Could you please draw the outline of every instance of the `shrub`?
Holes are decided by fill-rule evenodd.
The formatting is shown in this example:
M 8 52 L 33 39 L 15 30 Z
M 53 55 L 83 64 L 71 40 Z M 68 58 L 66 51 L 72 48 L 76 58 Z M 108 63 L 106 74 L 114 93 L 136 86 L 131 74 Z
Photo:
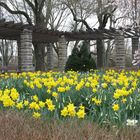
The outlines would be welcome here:
M 69 57 L 66 63 L 65 71 L 73 70 L 74 71 L 85 71 L 83 72 L 90 71 L 92 69 L 96 69 L 96 65 L 95 61 L 91 55 L 90 49 L 89 47 L 89 43 L 88 41 L 84 41 L 80 47 L 79 45 L 80 50 L 76 47 L 73 48 L 72 53 Z

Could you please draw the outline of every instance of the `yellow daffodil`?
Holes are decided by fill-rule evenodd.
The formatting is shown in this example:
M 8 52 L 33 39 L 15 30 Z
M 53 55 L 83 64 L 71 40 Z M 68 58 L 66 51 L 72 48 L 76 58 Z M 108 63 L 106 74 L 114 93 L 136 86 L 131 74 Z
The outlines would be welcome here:
M 37 112 L 34 112 L 33 115 L 33 117 L 37 119 L 41 117 L 41 114 Z
M 114 104 L 112 107 L 114 111 L 118 111 L 120 107 L 119 106 L 118 104 Z

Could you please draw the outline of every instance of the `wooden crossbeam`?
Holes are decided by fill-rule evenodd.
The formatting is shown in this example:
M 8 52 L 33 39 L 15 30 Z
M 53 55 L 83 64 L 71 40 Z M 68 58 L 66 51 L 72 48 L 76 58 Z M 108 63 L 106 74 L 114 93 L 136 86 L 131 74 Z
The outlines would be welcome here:
M 5 19 L 1 19 L 0 22 L 0 37 L 1 39 L 3 35 L 4 38 L 11 39 L 15 39 L 19 38 L 20 32 L 22 32 L 23 29 L 27 29 L 32 30 L 33 34 L 33 41 L 40 42 L 56 42 L 59 40 L 60 36 L 64 35 L 68 41 L 85 40 L 89 40 L 106 39 L 114 39 L 116 35 L 117 36 L 120 35 L 119 32 L 119 30 L 113 28 L 109 29 L 105 29 L 101 30 L 97 29 L 94 29 L 90 31 L 78 30 L 80 31 L 70 31 L 72 32 L 65 31 L 51 30 L 46 28 L 40 27 L 32 26 L 28 24 L 23 24 L 22 22 L 18 23 L 14 23 L 14 21 L 12 21 L 6 22 Z M 129 29 L 131 28 L 125 29 L 121 28 L 121 29 L 124 33 L 124 37 L 127 38 L 140 37 L 140 31 L 135 32 L 135 30 Z
M 40 27 L 41 28 L 36 28 L 34 31 L 38 33 L 42 33 L 45 29 Z
M 13 26 L 14 22 L 12 21 L 8 21 L 10 22 L 0 22 L 0 27 L 5 27 L 12 24 Z
M 13 25 L 14 25 L 14 21 L 8 21 L 10 22 L 5 22 L 4 26 L 6 27 L 10 26 L 9 27 Z
M 22 24 L 22 29 L 26 29 L 33 30 L 34 28 L 34 27 L 28 24 L 24 24 L 23 26 Z
M 0 23 L 4 23 L 5 21 L 5 19 L 0 19 Z
M 20 23 L 15 23 L 12 27 L 16 29 L 18 29 L 22 28 L 23 24 L 22 22 L 18 22 Z

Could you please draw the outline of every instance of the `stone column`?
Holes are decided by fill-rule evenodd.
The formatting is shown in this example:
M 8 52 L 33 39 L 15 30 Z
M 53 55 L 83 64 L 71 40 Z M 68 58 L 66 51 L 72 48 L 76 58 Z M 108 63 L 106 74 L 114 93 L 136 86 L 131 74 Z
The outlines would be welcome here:
M 138 50 L 139 40 L 139 38 L 137 37 L 133 38 L 132 39 L 132 60 L 134 57 L 135 51 Z
M 121 68 L 125 68 L 125 61 L 126 51 L 124 43 L 124 39 L 123 32 L 120 32 L 120 35 L 117 35 L 115 38 L 115 43 L 116 55 L 115 53 L 116 61 L 115 59 L 116 63 L 116 67 Z
M 54 58 L 53 53 L 53 45 L 50 43 L 48 43 L 47 46 L 47 70 L 52 70 L 53 68 L 53 56 Z
M 17 40 L 18 53 L 18 70 L 20 73 L 21 69 L 21 46 L 20 39 Z
M 65 36 L 64 35 L 60 37 L 59 42 L 58 55 L 58 68 L 61 72 L 62 71 L 65 69 L 65 65 L 67 60 L 67 46 Z
M 20 36 L 20 43 L 19 43 L 20 45 L 18 47 L 18 59 L 19 71 L 21 72 L 26 71 L 24 72 L 28 71 L 31 71 L 35 70 L 33 68 L 33 61 L 32 46 L 32 31 L 28 30 L 29 29 L 24 29 Z

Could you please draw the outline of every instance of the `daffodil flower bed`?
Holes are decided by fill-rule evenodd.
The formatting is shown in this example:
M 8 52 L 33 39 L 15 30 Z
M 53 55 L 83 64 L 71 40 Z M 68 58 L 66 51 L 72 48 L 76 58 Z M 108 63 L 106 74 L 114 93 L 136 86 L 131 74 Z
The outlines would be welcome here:
M 117 72 L 113 70 L 109 70 L 107 71 L 97 71 L 85 73 L 80 73 L 71 71 L 66 73 L 62 72 L 40 72 L 40 71 L 32 73 L 32 72 L 16 74 L 17 73 L 6 73 L 0 75 L 0 107 L 2 110 L 6 109 L 10 109 L 27 111 L 35 118 L 56 117 L 54 118 L 63 119 L 75 118 L 80 119 L 87 119 L 95 121 L 101 124 L 106 123 L 121 124 L 126 123 L 126 120 L 131 119 L 140 120 L 140 71 L 124 71 Z

